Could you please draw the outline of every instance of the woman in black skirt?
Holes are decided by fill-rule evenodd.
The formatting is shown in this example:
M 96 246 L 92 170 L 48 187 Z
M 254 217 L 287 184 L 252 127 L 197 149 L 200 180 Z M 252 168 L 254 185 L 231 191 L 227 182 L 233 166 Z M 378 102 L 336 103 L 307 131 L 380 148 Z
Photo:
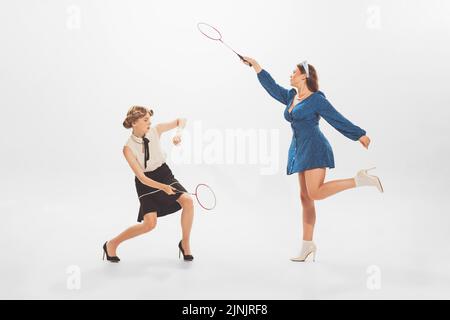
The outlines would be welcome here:
M 123 149 L 123 153 L 135 176 L 135 182 L 140 204 L 137 221 L 141 223 L 130 227 L 103 245 L 103 257 L 107 256 L 107 261 L 116 262 L 120 261 L 116 254 L 117 247 L 124 241 L 153 230 L 156 226 L 158 217 L 164 216 L 181 210 L 182 239 L 178 244 L 179 251 L 183 254 L 184 260 L 189 261 L 193 260 L 190 247 L 190 235 L 194 213 L 192 196 L 177 191 L 187 191 L 174 176 L 169 166 L 165 163 L 166 155 L 161 149 L 160 140 L 161 134 L 177 127 L 177 133 L 173 139 L 174 146 L 181 142 L 181 134 L 187 119 L 177 119 L 173 121 L 152 126 L 150 119 L 153 114 L 153 110 L 138 106 L 133 106 L 129 110 L 123 124 L 126 129 L 132 128 L 132 133 Z

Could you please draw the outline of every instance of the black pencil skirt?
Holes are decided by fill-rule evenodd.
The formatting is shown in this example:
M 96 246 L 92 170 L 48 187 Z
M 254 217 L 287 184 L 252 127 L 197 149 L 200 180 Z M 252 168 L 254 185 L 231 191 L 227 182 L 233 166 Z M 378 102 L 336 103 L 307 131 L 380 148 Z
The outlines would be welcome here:
M 155 193 L 158 189 L 153 188 L 144 184 L 135 176 L 135 184 L 140 203 L 140 207 L 137 221 L 139 222 L 143 221 L 144 215 L 151 212 L 157 212 L 157 217 L 164 216 L 179 211 L 182 206 L 176 201 L 183 193 L 177 193 L 173 195 L 169 195 L 161 190 Z M 178 190 L 187 192 L 186 190 L 174 176 L 168 165 L 165 163 L 153 171 L 143 173 L 147 176 L 147 177 L 158 182 L 170 185 Z M 151 192 L 155 192 L 148 195 L 144 195 L 150 192 Z

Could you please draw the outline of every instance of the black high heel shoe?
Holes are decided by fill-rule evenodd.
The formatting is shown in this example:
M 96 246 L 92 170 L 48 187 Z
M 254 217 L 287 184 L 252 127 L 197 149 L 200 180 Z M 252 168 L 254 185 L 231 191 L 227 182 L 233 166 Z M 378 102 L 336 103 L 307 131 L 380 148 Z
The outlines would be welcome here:
M 105 258 L 105 254 L 106 256 L 108 261 L 112 261 L 110 262 L 116 263 L 120 261 L 119 257 L 115 256 L 109 256 L 107 250 L 107 242 L 105 242 L 105 244 L 103 246 L 103 261 Z
M 179 259 L 180 257 L 180 253 L 184 254 L 183 255 L 184 260 L 187 261 L 191 261 L 195 258 L 191 255 L 185 255 L 184 250 L 182 246 L 182 242 L 181 239 L 178 245 L 179 251 Z

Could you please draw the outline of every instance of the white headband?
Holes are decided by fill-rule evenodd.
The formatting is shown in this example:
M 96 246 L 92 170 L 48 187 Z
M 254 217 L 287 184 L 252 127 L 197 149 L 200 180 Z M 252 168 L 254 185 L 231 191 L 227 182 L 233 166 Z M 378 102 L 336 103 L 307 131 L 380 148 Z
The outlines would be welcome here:
M 301 64 L 303 67 L 306 73 L 306 77 L 309 78 L 310 74 L 309 76 L 309 69 L 308 64 L 306 60 L 305 59 L 302 63 L 301 61 Z

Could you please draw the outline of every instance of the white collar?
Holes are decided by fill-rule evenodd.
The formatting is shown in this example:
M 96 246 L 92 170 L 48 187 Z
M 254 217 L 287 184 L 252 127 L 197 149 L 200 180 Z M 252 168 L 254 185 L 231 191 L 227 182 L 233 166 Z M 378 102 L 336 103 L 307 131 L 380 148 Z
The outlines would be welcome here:
M 131 134 L 131 136 L 132 140 L 133 140 L 138 143 L 143 144 L 143 138 L 138 137 L 133 134 Z

